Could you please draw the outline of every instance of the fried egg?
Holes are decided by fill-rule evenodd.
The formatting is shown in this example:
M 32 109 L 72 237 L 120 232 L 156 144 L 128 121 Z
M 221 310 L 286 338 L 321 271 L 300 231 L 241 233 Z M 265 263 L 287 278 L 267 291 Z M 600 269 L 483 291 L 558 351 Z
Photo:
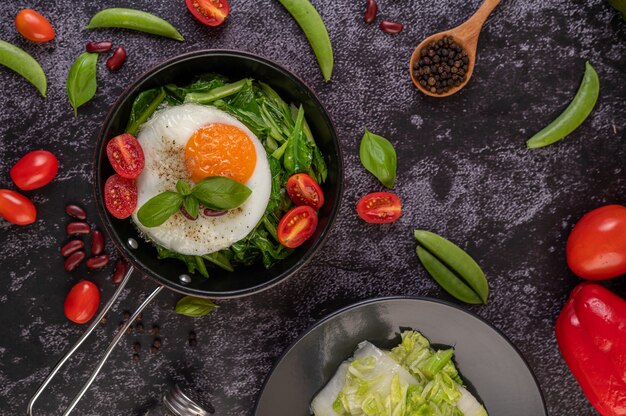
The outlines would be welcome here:
M 214 107 L 196 104 L 184 104 L 177 106 L 167 107 L 157 112 L 145 123 L 137 137 L 145 155 L 145 167 L 137 180 L 138 200 L 133 219 L 138 228 L 152 241 L 170 250 L 187 255 L 203 255 L 224 249 L 244 238 L 253 230 L 264 214 L 271 194 L 271 174 L 265 150 L 258 138 L 247 127 L 234 117 Z M 177 180 L 184 179 L 191 186 L 207 176 L 226 176 L 245 184 L 252 192 L 248 199 L 239 207 L 221 216 L 211 217 L 200 214 L 196 220 L 187 219 L 181 212 L 177 212 L 158 227 L 145 227 L 137 220 L 138 209 L 151 198 L 165 191 L 175 191 Z

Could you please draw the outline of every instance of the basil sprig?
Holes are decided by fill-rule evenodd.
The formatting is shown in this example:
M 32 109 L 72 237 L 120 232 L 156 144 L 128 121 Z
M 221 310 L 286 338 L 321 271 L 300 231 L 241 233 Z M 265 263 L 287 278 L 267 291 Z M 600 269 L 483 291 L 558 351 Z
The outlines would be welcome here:
M 182 315 L 193 317 L 199 317 L 205 315 L 209 313 L 220 306 L 215 304 L 212 300 L 208 299 L 198 298 L 189 296 L 185 296 L 178 301 L 175 308 L 175 312 Z
M 236 208 L 243 204 L 251 194 L 251 190 L 241 183 L 227 177 L 214 176 L 203 179 L 192 188 L 183 180 L 179 180 L 176 185 L 176 191 L 166 191 L 155 196 L 142 205 L 137 214 L 139 222 L 146 227 L 155 227 L 164 223 L 168 218 L 179 210 L 182 205 L 189 215 L 194 218 L 198 217 L 200 204 L 210 209 L 224 211 Z
M 69 99 L 70 103 L 74 110 L 75 117 L 77 117 L 77 109 L 84 104 L 89 101 L 94 97 L 97 88 L 96 73 L 96 66 L 99 54 L 86 52 L 78 57 L 72 65 L 68 74 L 66 85 L 67 95 Z
M 360 159 L 364 167 L 371 173 L 386 187 L 391 189 L 394 185 L 396 177 L 397 159 L 396 153 L 394 147 L 388 140 L 381 136 L 372 133 L 365 128 L 365 133 L 361 141 L 360 148 Z

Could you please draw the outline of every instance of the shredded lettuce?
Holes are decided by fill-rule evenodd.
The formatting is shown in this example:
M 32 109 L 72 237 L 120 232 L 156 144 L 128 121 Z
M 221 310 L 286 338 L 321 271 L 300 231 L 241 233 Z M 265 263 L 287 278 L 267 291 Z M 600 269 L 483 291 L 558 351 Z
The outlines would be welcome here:
M 454 349 L 434 350 L 427 339 L 417 331 L 404 331 L 401 335 L 403 341 L 389 352 L 379 349 L 369 342 L 363 342 L 359 345 L 352 358 L 341 365 L 333 378 L 316 396 L 311 403 L 311 412 L 317 416 L 487 416 L 486 410 L 464 387 L 452 360 Z

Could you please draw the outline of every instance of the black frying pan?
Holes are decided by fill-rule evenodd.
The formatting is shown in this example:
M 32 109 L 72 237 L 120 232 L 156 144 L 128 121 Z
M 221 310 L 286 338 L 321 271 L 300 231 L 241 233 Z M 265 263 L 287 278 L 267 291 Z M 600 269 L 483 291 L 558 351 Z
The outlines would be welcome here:
M 97 138 L 94 166 L 94 189 L 98 211 L 105 229 L 111 239 L 131 265 L 125 278 L 109 301 L 94 319 L 85 333 L 52 370 L 28 404 L 27 413 L 32 415 L 34 403 L 62 366 L 89 335 L 113 304 L 133 273 L 137 271 L 154 279 L 160 285 L 144 301 L 117 334 L 90 377 L 64 413 L 69 414 L 92 383 L 111 352 L 139 313 L 164 287 L 187 295 L 209 298 L 225 298 L 249 295 L 266 289 L 284 280 L 302 267 L 322 244 L 338 211 L 343 189 L 343 167 L 340 147 L 332 121 L 315 94 L 298 78 L 283 68 L 263 58 L 243 52 L 220 50 L 206 50 L 185 54 L 174 58 L 154 68 L 141 77 L 128 88 L 117 101 L 107 115 Z M 225 75 L 233 80 L 248 77 L 265 82 L 275 89 L 285 101 L 303 105 L 307 119 L 317 143 L 328 165 L 328 178 L 323 187 L 326 202 L 319 213 L 319 223 L 315 234 L 289 257 L 267 270 L 260 264 L 247 267 L 237 267 L 233 273 L 216 268 L 210 268 L 210 278 L 188 274 L 186 266 L 181 262 L 173 259 L 159 260 L 154 246 L 143 240 L 130 220 L 119 220 L 108 214 L 102 197 L 105 180 L 114 173 L 107 159 L 106 146 L 109 139 L 124 132 L 134 99 L 142 91 L 169 83 L 186 84 L 196 76 L 209 71 Z

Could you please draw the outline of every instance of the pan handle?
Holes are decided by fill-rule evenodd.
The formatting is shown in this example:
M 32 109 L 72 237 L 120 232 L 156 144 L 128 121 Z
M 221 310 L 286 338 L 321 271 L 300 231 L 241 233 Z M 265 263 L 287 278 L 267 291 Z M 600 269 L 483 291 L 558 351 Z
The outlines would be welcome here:
M 134 267 L 131 266 L 112 297 L 93 320 L 86 331 L 61 359 L 52 370 L 29 401 L 27 408 L 27 415 L 32 416 L 35 403 L 40 396 L 63 366 L 72 356 L 75 352 L 94 330 L 119 297 L 134 271 Z M 113 350 L 140 313 L 165 287 L 161 285 L 155 289 L 150 294 L 139 306 L 131 316 L 118 331 L 88 379 L 66 409 L 63 414 L 65 416 L 69 415 L 89 388 L 101 370 Z

